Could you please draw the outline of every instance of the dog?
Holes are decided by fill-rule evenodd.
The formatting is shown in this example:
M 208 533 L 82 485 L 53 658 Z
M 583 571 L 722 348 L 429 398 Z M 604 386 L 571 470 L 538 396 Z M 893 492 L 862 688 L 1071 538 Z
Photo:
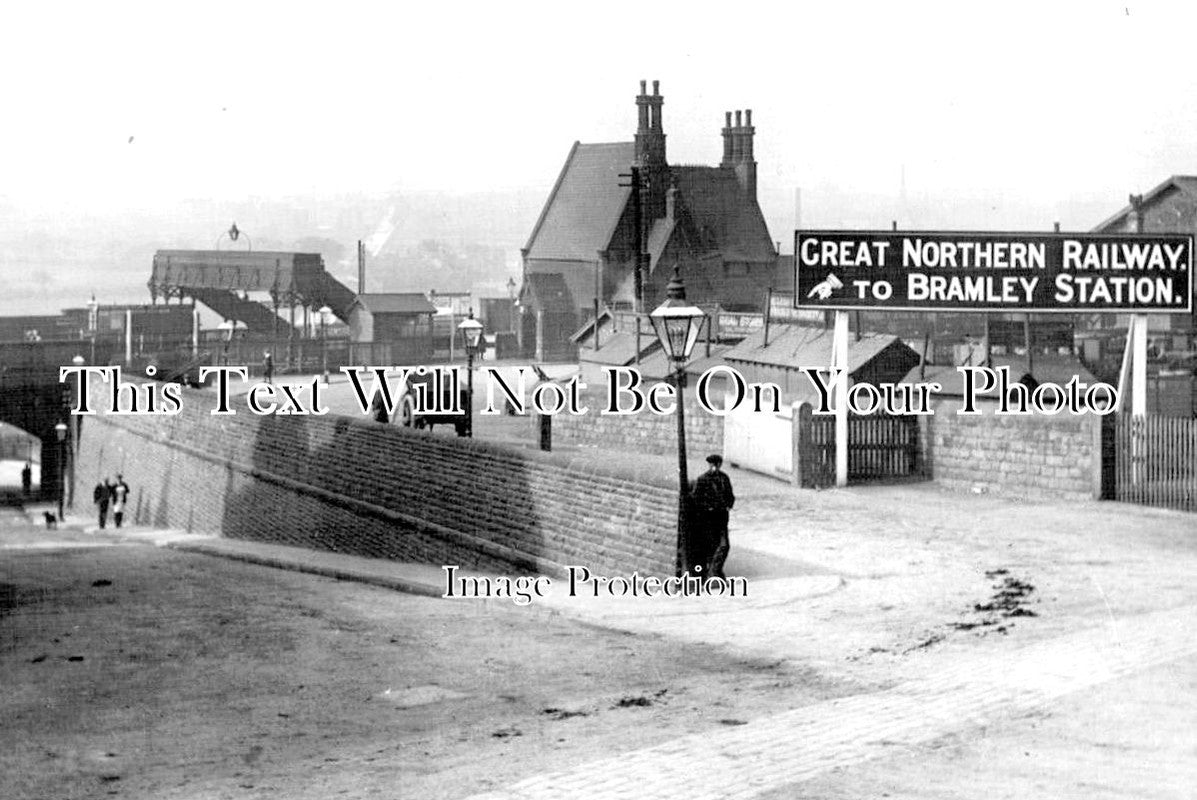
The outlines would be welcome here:
M 43 513 L 47 529 L 53 530 L 57 529 L 57 523 L 58 521 L 56 515 L 48 511 Z

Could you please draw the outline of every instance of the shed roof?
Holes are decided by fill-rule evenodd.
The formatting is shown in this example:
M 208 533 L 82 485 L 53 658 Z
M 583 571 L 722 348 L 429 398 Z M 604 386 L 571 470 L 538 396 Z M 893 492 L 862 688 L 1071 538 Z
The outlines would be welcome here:
M 584 347 L 578 350 L 579 361 L 615 366 L 626 366 L 634 363 L 636 356 L 636 336 L 634 331 L 620 331 L 609 333 L 601 339 L 600 348 L 596 350 Z M 640 350 L 642 362 L 646 355 L 661 347 L 659 341 L 651 329 L 641 332 L 640 341 Z
M 827 367 L 831 364 L 833 335 L 830 330 L 786 324 L 771 324 L 769 330 L 768 345 L 764 343 L 765 330 L 754 331 L 732 349 L 723 354 L 723 359 L 730 363 L 737 362 L 796 368 L 801 367 Z M 859 339 L 850 339 L 848 349 L 849 373 L 855 372 L 896 342 L 905 347 L 898 337 L 886 334 L 861 333 Z
M 357 295 L 353 305 L 360 305 L 372 314 L 382 314 L 386 313 L 415 315 L 416 314 L 435 314 L 437 309 L 422 293 L 378 293 Z

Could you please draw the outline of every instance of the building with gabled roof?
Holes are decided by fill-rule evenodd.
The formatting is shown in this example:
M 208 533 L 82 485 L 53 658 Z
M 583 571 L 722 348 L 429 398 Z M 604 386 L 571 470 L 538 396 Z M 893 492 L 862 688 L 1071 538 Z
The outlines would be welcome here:
M 1127 205 L 1095 227 L 1094 231 L 1100 233 L 1180 233 L 1193 234 L 1197 229 L 1197 176 L 1185 175 L 1173 175 L 1142 195 L 1130 195 Z M 1194 348 L 1197 331 L 1193 313 L 1148 315 L 1149 331 L 1163 340 L 1160 350 L 1190 351 Z M 1094 315 L 1084 322 L 1087 330 L 1105 329 L 1127 329 L 1128 315 Z
M 362 354 L 356 362 L 362 364 L 382 364 L 427 363 L 433 355 L 433 319 L 438 310 L 422 293 L 381 293 L 357 295 L 351 304 L 348 313 L 351 344 L 356 345 L 377 345 L 377 347 L 355 347 L 354 352 Z
M 655 80 L 650 95 L 643 80 L 637 97 L 638 127 L 632 142 L 590 144 L 574 143 L 523 251 L 524 284 L 519 298 L 524 318 L 520 330 L 526 350 L 535 350 L 538 361 L 571 346 L 569 336 L 601 307 L 632 308 L 636 303 L 636 245 L 638 237 L 645 257 L 640 307 L 647 312 L 664 299 L 664 289 L 677 265 L 686 284 L 688 298 L 695 303 L 717 304 L 728 309 L 758 309 L 774 278 L 778 254 L 757 201 L 751 110 L 726 113 L 723 131 L 723 159 L 718 166 L 671 165 L 667 162 L 662 116 L 663 97 Z M 633 193 L 630 177 L 633 166 L 640 170 L 639 198 Z M 549 292 L 543 275 L 558 275 Z M 640 207 L 640 236 L 635 228 L 637 199 Z
M 770 382 L 778 385 L 786 401 L 808 400 L 815 396 L 815 389 L 809 378 L 800 371 L 804 368 L 815 368 L 825 376 L 832 362 L 833 334 L 831 330 L 795 325 L 780 324 L 755 332 L 720 355 L 722 361 L 734 368 L 749 382 Z M 875 385 L 901 381 L 920 361 L 919 355 L 897 336 L 864 332 L 848 341 L 848 373 L 852 382 L 867 382 Z

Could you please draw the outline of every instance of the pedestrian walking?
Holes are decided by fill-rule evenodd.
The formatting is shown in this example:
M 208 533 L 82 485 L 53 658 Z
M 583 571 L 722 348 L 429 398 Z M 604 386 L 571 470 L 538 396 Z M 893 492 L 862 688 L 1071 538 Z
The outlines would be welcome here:
M 31 480 L 32 478 L 31 463 L 27 461 L 22 470 L 21 477 L 23 495 L 27 497 L 31 494 Z
M 385 424 L 390 422 L 390 416 L 388 412 L 383 394 L 380 390 L 375 396 L 371 408 L 371 412 L 376 422 Z
M 108 511 L 112 496 L 112 487 L 107 476 L 103 481 L 97 484 L 93 492 L 93 499 L 98 509 L 99 529 L 106 529 Z
M 129 485 L 124 481 L 123 475 L 117 474 L 117 483 L 113 485 L 111 491 L 113 516 L 116 527 L 119 529 L 122 525 L 125 507 L 129 496 Z
M 264 354 L 264 375 L 266 383 L 271 384 L 274 368 L 272 354 L 267 350 Z
M 723 567 L 730 548 L 728 532 L 729 511 L 734 506 L 735 498 L 730 479 L 721 469 L 723 458 L 717 454 L 712 454 L 705 458 L 710 468 L 696 480 L 693 498 L 693 505 L 697 516 L 696 525 L 699 543 L 696 553 L 696 563 L 703 564 L 703 576 L 724 578 Z

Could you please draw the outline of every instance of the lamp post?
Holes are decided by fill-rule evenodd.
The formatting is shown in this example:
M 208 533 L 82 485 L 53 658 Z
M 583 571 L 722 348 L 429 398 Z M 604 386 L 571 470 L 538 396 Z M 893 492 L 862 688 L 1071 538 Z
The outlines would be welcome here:
M 467 415 L 465 435 L 472 438 L 473 394 L 473 361 L 482 340 L 483 328 L 482 324 L 474 319 L 474 314 L 471 306 L 467 319 L 458 324 L 457 329 L 462 335 L 467 355 Z
M 226 319 L 217 326 L 219 330 L 225 331 L 226 335 L 222 350 L 222 365 L 227 366 L 229 357 L 229 350 L 234 333 L 236 324 L 232 319 Z
M 81 439 L 82 415 L 75 415 L 75 427 L 71 442 L 70 455 L 71 465 L 69 489 L 68 506 L 73 509 L 74 490 L 76 481 L 75 464 Z M 72 359 L 72 363 L 76 368 L 81 367 L 86 363 L 82 355 L 78 354 Z M 72 400 L 72 408 L 77 408 L 79 399 L 76 391 Z
M 62 521 L 64 514 L 65 476 L 65 444 L 68 427 L 64 422 L 58 422 L 54 428 L 58 444 L 58 519 Z
M 318 310 L 321 326 L 322 375 L 327 383 L 328 370 L 327 347 L 327 328 L 329 316 L 333 313 L 330 307 L 325 305 Z
M 678 471 L 679 481 L 678 533 L 677 540 L 676 571 L 679 576 L 689 568 L 689 555 L 686 507 L 689 490 L 687 470 L 684 411 L 684 392 L 686 384 L 685 365 L 694 347 L 705 316 L 703 311 L 687 302 L 679 268 L 675 265 L 674 274 L 666 289 L 667 299 L 649 315 L 655 331 L 666 355 L 674 368 L 674 378 L 677 389 Z
M 90 339 L 91 363 L 95 364 L 95 346 L 98 327 L 98 303 L 93 292 L 93 294 L 87 305 L 88 309 L 88 327 Z

